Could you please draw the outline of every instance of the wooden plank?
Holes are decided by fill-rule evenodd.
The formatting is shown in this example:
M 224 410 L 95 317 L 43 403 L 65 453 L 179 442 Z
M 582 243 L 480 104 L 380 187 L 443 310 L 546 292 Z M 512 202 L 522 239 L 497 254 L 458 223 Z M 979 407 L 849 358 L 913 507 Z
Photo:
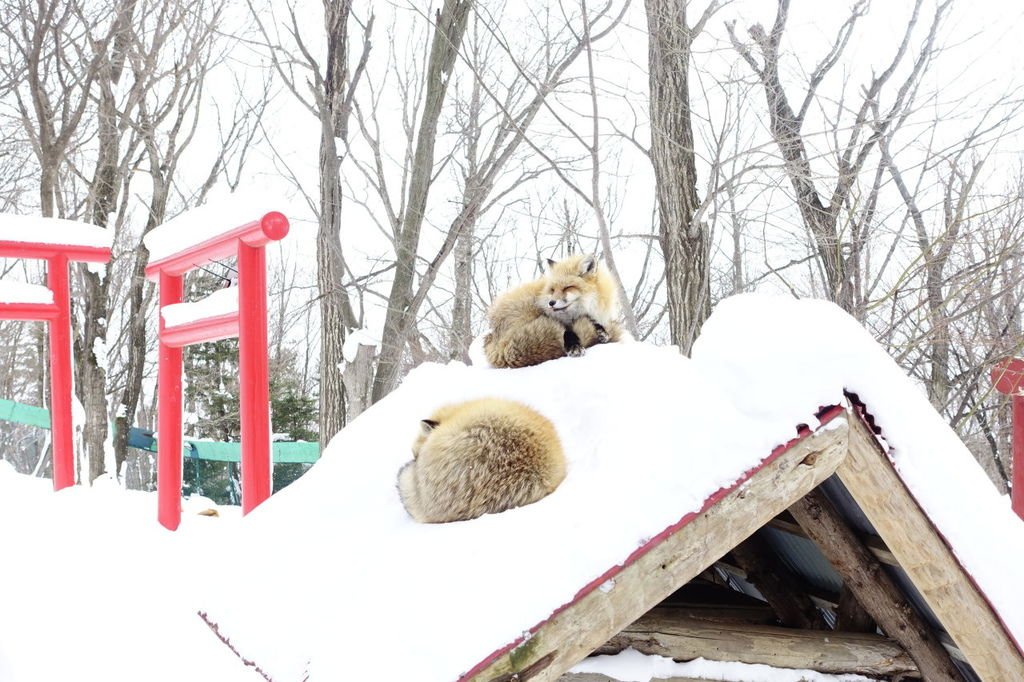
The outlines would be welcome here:
M 905 486 L 873 435 L 858 417 L 850 416 L 850 455 L 837 472 L 839 477 L 979 677 L 985 680 L 1024 680 L 1024 658 L 987 602 Z
M 741 484 L 712 496 L 701 513 L 687 515 L 662 538 L 597 588 L 597 584 L 535 629 L 527 639 L 485 660 L 461 679 L 491 682 L 551 682 L 743 540 L 785 508 L 789 502 L 811 490 L 835 471 L 848 450 L 846 419 L 836 418 L 817 432 L 799 440 L 761 466 Z
M 897 641 L 915 661 L 924 678 L 932 682 L 954 682 L 963 679 L 930 626 L 913 608 L 910 602 L 823 494 L 815 489 L 791 506 L 790 511 L 807 534 L 818 546 L 859 602 L 884 632 Z
M 834 674 L 854 673 L 864 675 L 917 675 L 917 665 L 894 640 L 871 633 L 845 633 L 737 623 L 711 623 L 694 619 L 667 617 L 656 609 L 626 628 L 596 651 L 602 654 L 616 654 L 630 647 L 645 654 L 661 656 L 686 661 L 700 657 L 708 660 L 767 665 L 780 668 L 805 669 Z

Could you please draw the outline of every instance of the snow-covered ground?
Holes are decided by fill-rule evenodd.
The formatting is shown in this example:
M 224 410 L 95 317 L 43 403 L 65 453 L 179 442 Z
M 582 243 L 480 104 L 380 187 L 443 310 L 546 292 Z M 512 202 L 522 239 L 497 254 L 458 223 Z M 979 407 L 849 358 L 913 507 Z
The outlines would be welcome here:
M 178 534 L 165 533 L 156 523 L 152 497 L 107 489 L 50 491 L 47 484 L 0 471 L 0 543 L 5 559 L 0 566 L 0 680 L 261 679 L 218 640 L 196 613 L 203 610 L 238 652 L 275 680 L 392 679 L 451 680 L 532 627 L 644 542 L 756 465 L 800 423 L 814 425 L 817 406 L 841 402 L 844 386 L 862 395 L 886 433 L 898 470 L 1020 642 L 1024 637 L 1024 596 L 1012 581 L 1024 559 L 1024 527 L 925 398 L 857 324 L 829 304 L 745 295 L 722 303 L 706 326 L 691 361 L 670 349 L 632 343 L 594 347 L 584 356 L 517 370 L 427 364 L 411 372 L 400 389 L 364 413 L 337 437 L 311 472 L 240 521 L 187 516 Z M 404 512 L 395 489 L 396 472 L 411 457 L 410 446 L 419 420 L 443 403 L 488 395 L 524 401 L 554 421 L 569 461 L 569 475 L 555 493 L 533 505 L 466 522 L 432 526 L 415 524 Z

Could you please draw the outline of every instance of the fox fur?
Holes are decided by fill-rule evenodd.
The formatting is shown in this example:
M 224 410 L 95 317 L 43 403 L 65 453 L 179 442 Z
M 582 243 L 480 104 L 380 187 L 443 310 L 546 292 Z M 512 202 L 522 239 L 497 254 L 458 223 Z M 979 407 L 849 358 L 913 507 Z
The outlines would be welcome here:
M 599 343 L 619 341 L 622 335 L 617 294 L 611 277 L 598 262 L 596 255 L 575 255 L 558 262 L 548 259 L 546 275 L 502 294 L 493 303 L 488 314 L 491 330 L 484 340 L 484 352 L 491 365 L 500 368 L 512 368 L 528 366 L 569 355 L 581 356 L 586 348 Z
M 485 398 L 445 406 L 421 422 L 421 431 L 413 445 L 414 459 L 401 469 L 398 476 L 398 489 L 405 508 L 415 520 L 424 523 L 439 523 L 472 519 L 487 513 L 495 513 L 534 502 L 553 492 L 566 475 L 566 464 L 560 441 L 552 422 L 524 404 L 503 399 Z

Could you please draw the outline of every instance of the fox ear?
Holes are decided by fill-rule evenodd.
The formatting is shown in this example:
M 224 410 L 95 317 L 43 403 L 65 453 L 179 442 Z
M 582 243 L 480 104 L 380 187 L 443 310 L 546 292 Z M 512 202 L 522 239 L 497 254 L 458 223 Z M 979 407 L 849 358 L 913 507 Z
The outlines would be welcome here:
M 544 265 L 546 270 L 550 270 L 556 265 L 556 261 L 550 258 L 548 258 L 543 260 Z
M 581 261 L 579 269 L 580 276 L 593 274 L 596 270 L 598 262 L 598 256 L 595 254 L 590 254 Z
M 427 435 L 435 428 L 440 424 L 437 420 L 425 419 L 421 420 L 420 424 L 423 435 Z

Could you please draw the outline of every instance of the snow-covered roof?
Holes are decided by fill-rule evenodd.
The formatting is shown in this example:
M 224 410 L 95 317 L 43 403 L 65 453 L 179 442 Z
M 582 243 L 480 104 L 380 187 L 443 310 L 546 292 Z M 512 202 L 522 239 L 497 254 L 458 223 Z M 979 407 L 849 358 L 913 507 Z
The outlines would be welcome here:
M 671 349 L 630 342 L 592 348 L 585 355 L 512 371 L 429 363 L 414 370 L 399 389 L 364 413 L 337 436 L 311 472 L 263 504 L 229 532 L 178 533 L 173 541 L 160 539 L 153 559 L 137 558 L 126 570 L 117 551 L 100 539 L 87 570 L 104 577 L 137 570 L 162 587 L 152 609 L 139 609 L 138 590 L 121 588 L 105 593 L 102 606 L 77 593 L 9 601 L 0 617 L 0 670 L 60 669 L 60 660 L 27 659 L 45 637 L 88 638 L 81 628 L 90 618 L 68 612 L 84 608 L 102 612 L 106 627 L 89 644 L 89 655 L 75 662 L 78 679 L 130 679 L 142 669 L 151 679 L 171 679 L 185 669 L 159 652 L 205 636 L 220 644 L 196 613 L 201 611 L 236 652 L 274 680 L 386 679 L 455 680 L 497 649 L 518 639 L 647 542 L 757 467 L 776 446 L 792 439 L 796 424 L 816 425 L 819 406 L 842 403 L 845 389 L 857 392 L 882 427 L 895 469 L 1018 642 L 1024 640 L 1024 595 L 1015 580 L 1024 559 L 1024 528 L 929 402 L 858 324 L 830 304 L 746 296 L 723 301 L 707 324 L 690 361 Z M 398 469 L 411 458 L 410 446 L 419 420 L 443 403 L 487 395 L 521 400 L 549 417 L 555 424 L 569 461 L 568 477 L 554 493 L 533 505 L 463 523 L 418 525 L 404 512 L 394 485 Z M 120 661 L 125 636 L 158 662 L 143 669 Z M 188 557 L 200 557 L 231 580 L 196 581 Z M 34 540 L 0 526 L 0 544 L 22 556 Z M 91 532 L 143 535 L 134 519 L 89 527 Z M 261 679 L 240 664 L 234 676 L 223 676 L 223 658 L 214 658 L 218 679 Z M 47 531 L 56 542 L 69 540 L 59 523 L 48 522 Z M 165 644 L 136 636 L 147 628 L 167 639 Z M 82 553 L 93 548 L 76 535 L 72 546 Z M 57 494 L 71 513 L 68 495 Z M 201 670 L 193 656 L 188 670 Z
M 8 214 L 0 214 L 0 241 L 99 248 L 110 248 L 112 244 L 113 231 L 90 224 L 64 219 Z
M 1024 529 L 968 452 L 926 399 L 858 324 L 830 304 L 744 296 L 724 302 L 707 324 L 691 361 L 671 349 L 628 343 L 591 348 L 585 356 L 512 371 L 426 364 L 412 372 L 401 388 L 337 435 L 315 470 L 253 513 L 247 526 L 276 550 L 257 572 L 210 597 L 207 610 L 242 651 L 258 652 L 271 677 L 323 679 L 371 677 L 382 659 L 430 680 L 456 679 L 499 645 L 516 640 L 607 569 L 760 462 L 777 445 L 791 438 L 795 424 L 815 424 L 819 406 L 842 403 L 845 389 L 855 390 L 868 403 L 887 435 L 899 473 L 1020 642 L 1024 633 L 1024 595 L 1013 577 L 1024 562 Z M 569 459 L 569 476 L 555 493 L 531 506 L 463 523 L 427 527 L 411 521 L 402 508 L 394 485 L 396 470 L 410 458 L 409 447 L 417 421 L 441 404 L 486 395 L 521 400 L 553 419 Z M 296 556 L 317 567 L 321 579 L 297 587 L 288 600 L 271 604 L 245 602 L 241 595 L 272 576 L 285 574 Z M 384 603 L 409 605 L 398 618 Z

